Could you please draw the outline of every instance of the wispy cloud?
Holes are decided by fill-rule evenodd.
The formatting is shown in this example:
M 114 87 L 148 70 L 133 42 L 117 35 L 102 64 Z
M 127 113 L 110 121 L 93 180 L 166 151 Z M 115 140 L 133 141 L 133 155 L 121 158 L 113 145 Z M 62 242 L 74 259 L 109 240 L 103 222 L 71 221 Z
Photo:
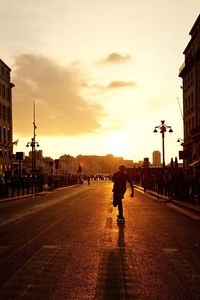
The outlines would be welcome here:
M 110 82 L 107 86 L 106 89 L 114 89 L 129 88 L 133 88 L 137 86 L 138 85 L 134 82 L 124 81 L 114 81 Z
M 104 64 L 122 64 L 126 63 L 131 60 L 131 56 L 127 54 L 128 55 L 123 55 L 119 53 L 115 52 L 112 53 L 103 59 L 99 61 L 99 63 Z
M 96 91 L 96 93 L 106 92 L 112 89 L 118 89 L 135 88 L 139 85 L 135 82 L 131 81 L 125 81 L 119 80 L 121 81 L 112 81 L 108 84 L 106 85 L 92 84 L 94 85 L 84 84 L 84 86 L 85 88 L 93 91 Z
M 39 135 L 79 135 L 97 130 L 100 126 L 100 120 L 104 113 L 102 106 L 98 103 L 90 99 L 86 99 L 81 94 L 83 86 L 84 77 L 79 67 L 73 64 L 66 67 L 62 67 L 58 65 L 52 60 L 42 56 L 30 55 L 29 54 L 16 57 L 15 66 L 13 73 L 13 81 L 15 85 L 13 92 L 13 100 L 14 130 L 21 135 L 29 135 L 32 127 L 32 116 L 33 112 L 32 107 L 33 100 L 36 99 L 36 121 Z

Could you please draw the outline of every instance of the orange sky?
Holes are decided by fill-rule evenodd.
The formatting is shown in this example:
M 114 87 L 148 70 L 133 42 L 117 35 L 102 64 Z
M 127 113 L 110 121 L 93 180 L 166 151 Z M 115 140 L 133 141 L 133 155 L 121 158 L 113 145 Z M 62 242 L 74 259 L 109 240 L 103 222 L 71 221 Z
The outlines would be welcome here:
M 190 38 L 189 32 L 199 13 L 200 3 L 196 0 L 173 0 L 166 1 L 158 0 L 146 1 L 126 0 L 122 1 L 116 0 L 76 0 L 72 1 L 60 0 L 55 1 L 49 0 L 47 5 L 44 1 L 36 0 L 19 0 L 15 2 L 8 0 L 0 0 L 0 26 L 5 29 L 2 32 L 1 59 L 7 63 L 12 69 L 12 80 L 15 85 L 13 92 L 13 107 L 14 139 L 19 139 L 18 145 L 14 150 L 27 152 L 26 143 L 32 139 L 33 100 L 36 104 L 36 111 L 37 139 L 45 156 L 56 158 L 63 154 L 77 155 L 82 154 L 90 154 L 103 155 L 111 153 L 130 159 L 141 160 L 145 157 L 152 159 L 152 151 L 161 149 L 161 133 L 153 134 L 154 126 L 159 125 L 161 120 L 166 120 L 166 125 L 171 125 L 174 131 L 172 134 L 166 132 L 166 162 L 172 157 L 178 156 L 181 146 L 176 142 L 179 137 L 183 138 L 183 123 L 177 97 L 182 105 L 181 79 L 178 77 L 179 69 L 184 60 L 183 52 Z

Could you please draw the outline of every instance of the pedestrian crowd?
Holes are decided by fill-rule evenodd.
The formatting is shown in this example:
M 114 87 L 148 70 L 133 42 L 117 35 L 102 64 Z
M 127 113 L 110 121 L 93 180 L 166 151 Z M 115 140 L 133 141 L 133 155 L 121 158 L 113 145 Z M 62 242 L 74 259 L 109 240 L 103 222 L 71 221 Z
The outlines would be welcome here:
M 0 176 L 0 198 L 5 198 L 31 194 L 41 192 L 47 189 L 51 190 L 57 188 L 72 185 L 79 183 L 79 178 L 76 174 L 56 175 L 46 175 L 42 173 L 30 174 L 25 173 L 19 174 L 20 173 L 13 174 L 6 172 L 5 174 Z
M 136 184 L 140 184 L 144 189 L 144 191 L 150 190 L 155 192 L 159 195 L 163 195 L 171 199 L 173 198 L 178 200 L 187 201 L 194 203 L 200 204 L 200 168 L 194 168 L 186 170 L 180 168 L 174 169 L 171 168 L 167 169 L 168 168 L 160 170 L 143 169 L 143 172 L 134 176 L 135 178 L 133 179 Z

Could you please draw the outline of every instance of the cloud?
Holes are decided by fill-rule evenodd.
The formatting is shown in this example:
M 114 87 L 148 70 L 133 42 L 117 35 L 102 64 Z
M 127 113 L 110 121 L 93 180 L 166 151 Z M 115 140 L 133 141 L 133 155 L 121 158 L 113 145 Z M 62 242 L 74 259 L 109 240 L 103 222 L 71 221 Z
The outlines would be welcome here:
M 81 95 L 84 84 L 84 77 L 81 71 L 76 64 L 72 64 L 66 67 L 62 67 L 56 64 L 53 60 L 40 56 L 25 54 L 16 57 L 14 69 L 12 75 L 15 86 L 13 90 L 13 109 L 14 131 L 22 135 L 30 134 L 32 129 L 33 115 L 33 100 L 36 100 L 36 122 L 38 134 L 51 136 L 78 135 L 86 133 L 90 133 L 100 128 L 100 119 L 105 115 L 102 106 L 98 103 L 85 98 Z
M 107 86 L 103 85 L 95 84 L 91 85 L 87 84 L 84 84 L 84 87 L 90 89 L 88 90 L 93 90 L 93 94 L 95 94 L 95 90 L 97 94 L 98 94 L 102 92 L 107 92 L 108 90 L 115 89 L 132 88 L 138 87 L 136 82 L 126 81 L 113 81 L 106 85 Z
M 112 53 L 102 60 L 99 62 L 102 64 L 122 64 L 126 63 L 131 60 L 131 56 L 129 55 L 122 55 L 118 53 L 114 52 Z
M 134 82 L 124 81 L 114 81 L 110 82 L 108 86 L 107 85 L 106 89 L 114 89 L 129 88 L 133 88 L 137 86 L 138 85 Z

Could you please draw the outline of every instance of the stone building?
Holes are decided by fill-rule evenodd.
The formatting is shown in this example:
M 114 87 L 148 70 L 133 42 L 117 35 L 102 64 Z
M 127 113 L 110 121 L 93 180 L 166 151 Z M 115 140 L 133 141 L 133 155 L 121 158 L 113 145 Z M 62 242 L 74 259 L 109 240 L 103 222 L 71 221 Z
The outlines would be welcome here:
M 160 151 L 156 150 L 152 153 L 153 162 L 152 165 L 155 166 L 160 166 L 161 164 L 161 155 Z
M 184 63 L 180 69 L 179 76 L 182 78 L 183 82 L 182 86 L 183 90 L 183 111 L 184 133 L 183 152 L 184 164 L 186 167 L 192 164 L 198 164 L 200 160 L 200 15 L 199 15 L 192 28 L 189 34 L 190 34 L 191 38 L 183 53 L 185 55 L 185 59 Z
M 10 78 L 11 69 L 0 59 L 0 174 L 6 173 L 4 172 L 12 169 L 13 146 L 12 141 L 13 128 L 12 125 L 12 87 L 14 87 L 15 86 L 11 83 Z

